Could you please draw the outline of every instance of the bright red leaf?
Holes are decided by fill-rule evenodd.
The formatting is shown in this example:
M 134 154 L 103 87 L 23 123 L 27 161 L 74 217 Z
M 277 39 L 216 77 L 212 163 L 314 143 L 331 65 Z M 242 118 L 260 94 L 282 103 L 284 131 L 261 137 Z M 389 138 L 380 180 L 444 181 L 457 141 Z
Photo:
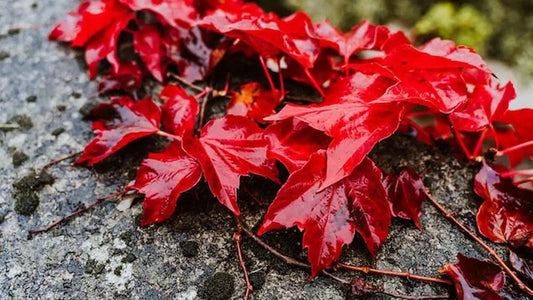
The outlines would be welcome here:
M 230 99 L 227 109 L 227 114 L 243 116 L 247 116 L 255 120 L 260 123 L 264 123 L 263 118 L 271 115 L 276 112 L 274 110 L 280 101 L 280 91 L 277 90 L 273 91 L 267 91 L 262 89 L 259 83 L 255 82 L 245 84 L 241 85 L 240 92 L 233 92 Z
M 386 238 L 391 219 L 385 192 L 381 182 L 382 174 L 370 159 L 366 159 L 345 179 L 324 189 L 319 191 L 326 174 L 326 155 L 323 150 L 312 156 L 305 166 L 291 174 L 286 183 L 282 186 L 267 213 L 258 233 L 262 234 L 273 229 L 288 228 L 295 226 L 304 231 L 303 240 L 303 247 L 308 249 L 308 258 L 312 267 L 312 277 L 331 265 L 340 256 L 343 245 L 350 244 L 356 231 L 362 236 L 370 252 L 375 256 L 379 248 Z
M 392 215 L 401 218 L 413 220 L 416 226 L 421 229 L 419 218 L 422 213 L 422 204 L 426 196 L 424 183 L 417 173 L 411 169 L 403 169 L 398 175 L 392 174 L 387 175 L 384 180 L 384 185 L 387 192 L 388 200 Z
M 311 155 L 322 149 L 326 149 L 331 141 L 331 138 L 326 135 L 322 132 L 311 127 L 306 123 L 297 119 L 292 118 L 277 122 L 267 127 L 265 131 L 265 136 L 268 140 L 270 145 L 268 150 L 267 157 L 271 159 L 275 159 L 281 162 L 288 170 L 291 173 L 301 168 L 308 162 Z
M 128 62 L 121 63 L 118 72 L 112 69 L 108 71 L 110 73 L 102 78 L 98 85 L 98 93 L 104 93 L 113 90 L 122 90 L 130 93 L 140 88 L 144 76 L 144 72 L 136 61 L 126 61 Z
M 143 205 L 143 214 L 141 222 L 141 226 L 163 221 L 169 218 L 174 212 L 178 198 L 184 192 L 188 190 L 197 184 L 201 178 L 202 174 L 200 166 L 196 161 L 182 150 L 180 143 L 174 142 L 169 145 L 160 153 L 150 153 L 148 158 L 144 160 L 138 170 L 135 183 L 127 188 L 135 189 L 140 193 L 145 194 L 145 199 Z
M 97 136 L 85 148 L 82 154 L 76 162 L 78 165 L 83 163 L 89 166 L 99 162 L 114 153 L 134 140 L 153 134 L 159 131 L 159 125 L 161 112 L 157 105 L 149 98 L 143 99 L 138 101 L 134 101 L 128 97 L 122 97 L 120 98 L 113 98 L 110 103 L 101 104 L 97 109 L 109 113 L 113 113 L 111 119 L 100 120 L 94 121 L 92 127 Z
M 162 108 L 162 112 L 161 121 L 164 129 L 169 133 L 180 136 L 184 134 L 185 132 L 194 130 L 197 115 L 199 110 L 199 106 L 197 101 L 193 96 L 189 96 L 184 89 L 175 85 L 167 85 L 160 93 L 159 98 L 164 101 Z
M 197 17 L 197 13 L 193 5 L 193 0 L 117 0 L 119 1 L 131 9 L 136 11 L 145 10 L 154 13 L 164 22 L 174 27 L 190 27 Z
M 501 134 L 497 134 L 497 138 L 502 149 L 509 148 L 526 142 L 533 141 L 533 131 L 531 123 L 533 119 L 533 109 L 527 108 L 511 111 L 506 111 L 497 121 L 511 126 L 505 130 Z M 528 156 L 533 158 L 533 146 L 529 146 L 509 153 L 508 156 L 512 167 L 516 166 L 522 162 Z
M 321 188 L 324 188 L 337 182 L 350 175 L 354 169 L 372 149 L 376 143 L 390 136 L 398 129 L 404 110 L 404 103 L 395 103 L 378 104 L 356 101 L 336 104 L 302 105 L 288 104 L 276 115 L 266 118 L 266 120 L 282 120 L 294 117 L 307 123 L 312 127 L 325 133 L 333 139 L 327 150 L 327 172 Z
M 155 26 L 151 25 L 142 25 L 133 35 L 133 44 L 135 52 L 137 52 L 147 68 L 154 77 L 156 79 L 161 82 L 163 81 L 163 76 L 161 66 L 164 55 L 164 52 L 161 34 Z
M 277 181 L 277 170 L 273 161 L 267 159 L 267 152 L 268 144 L 262 131 L 255 122 L 245 117 L 228 115 L 220 119 L 213 120 L 206 124 L 202 130 L 199 138 L 195 138 L 189 135 L 184 135 L 183 146 L 186 151 L 200 163 L 205 178 L 212 192 L 218 200 L 236 215 L 241 214 L 237 205 L 237 189 L 240 184 L 240 177 L 253 173 Z
M 459 300 L 472 300 L 476 299 L 483 300 L 503 300 L 504 298 L 497 293 L 502 289 L 505 284 L 505 274 L 501 268 L 495 264 L 487 260 L 480 260 L 473 258 L 464 256 L 462 253 L 457 254 L 458 262 L 454 264 L 447 265 L 440 271 L 449 275 L 453 280 Z
M 475 178 L 475 184 L 474 189 L 476 193 L 485 200 L 479 209 L 477 216 L 477 223 L 479 231 L 490 240 L 497 243 L 508 243 L 514 246 L 522 246 L 533 247 L 533 191 L 519 188 L 514 185 L 511 178 L 504 178 L 496 171 L 485 162 Z

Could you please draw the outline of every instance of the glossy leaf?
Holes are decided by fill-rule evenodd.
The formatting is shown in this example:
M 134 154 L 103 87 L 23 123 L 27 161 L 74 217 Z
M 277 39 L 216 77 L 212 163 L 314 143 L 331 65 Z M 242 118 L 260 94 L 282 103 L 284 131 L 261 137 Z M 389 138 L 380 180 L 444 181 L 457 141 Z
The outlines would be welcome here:
M 454 283 L 457 294 L 459 300 L 472 300 L 476 299 L 483 300 L 503 300 L 504 298 L 497 292 L 502 289 L 505 284 L 505 274 L 501 268 L 495 264 L 487 260 L 480 260 L 473 258 L 464 256 L 462 253 L 457 254 L 458 262 L 454 264 L 446 265 L 441 271 L 451 277 Z
M 160 110 L 154 102 L 149 98 L 143 99 L 135 102 L 128 97 L 113 98 L 110 104 L 101 104 L 98 110 L 112 113 L 111 119 L 100 120 L 94 121 L 92 127 L 97 136 L 86 146 L 82 154 L 76 162 L 78 164 L 85 164 L 89 166 L 99 162 L 114 153 L 134 140 L 159 132 Z
M 520 248 L 518 249 L 510 250 L 509 260 L 513 268 L 526 279 L 533 283 L 533 252 L 531 248 Z
M 197 184 L 201 178 L 202 174 L 200 166 L 196 161 L 182 150 L 180 143 L 174 142 L 165 148 L 163 152 L 159 153 L 150 153 L 148 158 L 144 160 L 138 170 L 135 183 L 129 187 L 145 195 L 145 199 L 143 205 L 143 215 L 141 221 L 141 226 L 145 226 L 154 223 L 163 221 L 171 217 L 175 209 L 179 196 Z
M 154 77 L 156 79 L 161 82 L 163 81 L 163 77 L 161 65 L 164 56 L 164 52 L 162 38 L 158 29 L 152 25 L 145 25 L 140 27 L 140 29 L 133 34 L 133 44 L 135 52 L 138 53 L 147 68 Z
M 227 109 L 227 114 L 232 115 L 247 116 L 255 120 L 260 123 L 264 123 L 263 118 L 271 115 L 275 112 L 274 110 L 280 101 L 280 92 L 276 90 L 274 91 L 269 91 L 263 90 L 257 81 L 241 85 L 240 92 L 233 92 L 230 99 Z
M 398 175 L 392 174 L 387 175 L 384 180 L 384 185 L 387 193 L 391 214 L 397 217 L 413 220 L 416 226 L 421 229 L 419 218 L 422 213 L 422 204 L 426 197 L 425 192 L 425 187 L 423 181 L 415 171 L 411 169 L 403 169 Z
M 405 106 L 401 103 L 376 104 L 363 102 L 348 102 L 344 103 L 317 105 L 306 105 L 308 106 L 290 104 L 286 106 L 276 115 L 266 118 L 266 120 L 282 120 L 294 117 L 307 123 L 312 127 L 325 133 L 333 139 L 327 150 L 327 172 L 321 188 L 325 188 L 337 182 L 350 175 L 354 169 L 372 149 L 376 143 L 390 136 L 398 129 Z
M 193 6 L 193 0 L 118 0 L 123 4 L 136 11 L 145 10 L 154 13 L 167 23 L 174 27 L 190 27 L 197 17 L 197 13 Z
M 508 243 L 516 247 L 522 246 L 533 247 L 533 191 L 519 188 L 514 185 L 512 179 L 503 177 L 485 162 L 475 178 L 475 183 L 474 190 L 484 201 L 477 214 L 477 223 L 479 231 L 490 240 L 497 243 Z
M 220 202 L 236 215 L 241 214 L 237 205 L 237 189 L 240 184 L 240 177 L 248 175 L 252 173 L 277 181 L 277 170 L 273 161 L 267 159 L 267 153 L 268 143 L 264 137 L 263 132 L 256 123 L 244 117 L 228 115 L 224 117 L 208 122 L 201 131 L 200 138 L 195 138 L 190 135 L 184 135 L 183 146 L 186 151 L 200 163 L 205 178 L 212 192 Z
M 133 61 L 129 61 L 120 64 L 118 71 L 116 73 L 113 69 L 109 70 L 109 74 L 102 78 L 98 85 L 98 93 L 104 93 L 113 90 L 122 90 L 130 93 L 140 88 L 144 75 L 145 75 L 142 69 L 137 62 Z
M 164 129 L 169 133 L 180 136 L 184 134 L 185 132 L 194 130 L 197 115 L 199 110 L 199 106 L 197 100 L 193 97 L 188 95 L 184 89 L 175 85 L 167 85 L 160 93 L 159 97 L 164 103 L 162 107 L 162 114 L 161 121 Z
M 288 170 L 291 173 L 301 168 L 308 162 L 311 155 L 323 149 L 326 149 L 331 141 L 331 138 L 326 135 L 322 132 L 311 127 L 306 123 L 297 119 L 292 118 L 277 122 L 267 127 L 265 131 L 265 136 L 269 142 L 269 148 L 267 154 L 268 158 L 280 161 Z
M 312 267 L 312 277 L 331 265 L 340 256 L 343 245 L 350 244 L 356 231 L 361 235 L 371 253 L 375 256 L 379 248 L 387 236 L 390 222 L 390 213 L 387 206 L 386 194 L 381 182 L 381 172 L 370 159 L 366 159 L 347 177 L 343 180 L 319 191 L 326 174 L 326 155 L 323 150 L 312 156 L 305 166 L 291 174 L 286 183 L 282 186 L 270 207 L 259 230 L 259 235 L 274 229 L 288 228 L 295 226 L 304 231 L 303 240 L 303 247 L 308 249 L 308 258 Z

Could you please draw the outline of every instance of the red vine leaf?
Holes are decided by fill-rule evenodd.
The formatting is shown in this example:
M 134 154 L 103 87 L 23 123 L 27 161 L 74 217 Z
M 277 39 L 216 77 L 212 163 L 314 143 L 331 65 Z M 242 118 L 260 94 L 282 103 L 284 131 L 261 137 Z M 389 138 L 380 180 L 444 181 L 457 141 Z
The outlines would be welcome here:
M 262 131 L 255 122 L 245 117 L 228 115 L 224 117 L 208 122 L 201 131 L 200 138 L 195 138 L 189 135 L 184 135 L 183 146 L 186 151 L 200 163 L 206 180 L 212 192 L 218 200 L 236 215 L 241 214 L 237 205 L 237 189 L 240 184 L 240 177 L 253 173 L 270 179 L 277 182 L 277 170 L 273 161 L 267 159 L 267 153 L 268 143 L 265 139 Z
M 133 37 L 133 44 L 135 52 L 137 52 L 147 68 L 154 77 L 156 79 L 161 82 L 163 81 L 163 77 L 161 65 L 164 55 L 164 50 L 161 36 L 159 31 L 154 25 L 144 25 L 139 28 L 139 30 L 134 32 Z
M 274 110 L 279 103 L 280 97 L 280 93 L 278 90 L 272 91 L 266 91 L 262 89 L 259 83 L 255 82 L 245 84 L 241 85 L 240 92 L 233 92 L 230 99 L 227 109 L 227 114 L 243 116 L 247 116 L 255 120 L 260 123 L 264 123 L 263 118 L 271 115 L 276 112 Z
M 497 135 L 498 140 L 501 148 L 507 148 L 531 141 L 533 140 L 533 131 L 531 128 L 531 120 L 533 120 L 533 109 L 528 108 L 518 109 L 520 110 L 507 111 L 497 121 L 510 125 L 510 128 L 506 128 L 502 133 Z M 533 158 L 533 146 L 529 146 L 510 152 L 508 155 L 511 167 L 515 167 L 523 161 L 527 156 Z
M 144 76 L 144 72 L 136 61 L 128 61 L 120 64 L 118 71 L 111 69 L 108 75 L 104 76 L 98 85 L 98 93 L 104 93 L 113 90 L 122 90 L 128 92 L 132 92 L 139 89 L 142 83 L 142 80 Z
M 307 123 L 312 127 L 325 133 L 333 139 L 327 150 L 327 172 L 321 187 L 322 189 L 337 182 L 350 175 L 354 169 L 372 149 L 376 143 L 391 135 L 398 129 L 404 110 L 404 103 L 387 103 L 387 104 L 359 102 L 353 102 L 312 105 L 300 105 L 290 104 L 284 107 L 280 113 L 264 119 L 269 120 L 282 120 L 294 117 Z
M 145 199 L 143 205 L 143 214 L 141 222 L 141 226 L 163 221 L 169 218 L 174 212 L 178 198 L 184 192 L 188 190 L 197 184 L 201 178 L 202 174 L 200 166 L 196 161 L 182 150 L 180 143 L 174 142 L 169 145 L 160 153 L 150 153 L 148 158 L 144 160 L 138 170 L 135 183 L 127 188 L 135 189 L 140 193 L 145 194 Z
M 308 249 L 308 258 L 312 267 L 312 277 L 331 265 L 340 256 L 343 245 L 351 244 L 355 231 L 362 236 L 370 252 L 375 255 L 387 236 L 390 223 L 390 213 L 387 206 L 386 194 L 381 182 L 382 174 L 370 159 L 365 159 L 347 178 L 320 191 L 318 191 L 326 174 L 326 155 L 323 150 L 312 156 L 305 166 L 291 174 L 286 183 L 282 186 L 270 207 L 259 230 L 260 235 L 272 229 L 288 228 L 295 226 L 304 231 L 303 240 L 303 247 Z
M 384 180 L 384 185 L 387 192 L 391 213 L 394 216 L 406 219 L 411 219 L 419 229 L 422 229 L 419 222 L 419 218 L 422 213 L 422 203 L 426 197 L 425 192 L 425 187 L 423 181 L 415 171 L 411 169 L 403 169 L 398 175 L 392 174 L 387 175 Z
M 199 106 L 197 100 L 193 96 L 189 96 L 183 88 L 175 85 L 167 85 L 160 93 L 159 98 L 164 101 L 162 108 L 162 112 L 161 121 L 164 129 L 169 133 L 180 136 L 184 134 L 184 132 L 193 130 L 195 126 L 196 118 L 199 110 Z
M 490 240 L 497 243 L 508 243 L 516 247 L 521 246 L 533 247 L 533 191 L 519 188 L 514 185 L 512 179 L 503 177 L 485 162 L 475 178 L 475 184 L 474 189 L 476 193 L 485 200 L 479 209 L 477 216 L 477 223 L 479 231 Z
M 76 162 L 78 165 L 84 163 L 90 166 L 101 161 L 136 139 L 150 135 L 159 131 L 160 114 L 160 110 L 156 104 L 149 98 L 143 99 L 135 102 L 128 97 L 123 97 L 119 98 L 113 98 L 110 103 L 101 104 L 97 109 L 102 112 L 112 113 L 112 118 L 93 122 L 92 127 L 97 136 L 85 148 L 81 156 Z
M 331 141 L 331 138 L 324 134 L 324 133 L 313 128 L 304 122 L 297 119 L 292 118 L 280 121 L 267 127 L 265 131 L 265 136 L 268 140 L 270 145 L 266 156 L 271 159 L 275 159 L 281 162 L 288 170 L 291 173 L 303 167 L 309 160 L 312 154 L 322 149 L 326 149 Z
M 440 271 L 449 275 L 453 280 L 459 299 L 464 300 L 472 300 L 476 299 L 483 300 L 503 300 L 504 298 L 497 293 L 505 284 L 505 274 L 501 268 L 495 264 L 487 260 L 480 260 L 473 258 L 464 256 L 461 252 L 457 256 L 459 262 L 447 265 Z
M 197 13 L 193 5 L 193 0 L 182 0 L 178 1 L 174 0 L 117 0 L 119 1 L 131 9 L 136 11 L 145 10 L 156 14 L 162 22 L 169 24 L 174 27 L 190 27 L 197 17 Z

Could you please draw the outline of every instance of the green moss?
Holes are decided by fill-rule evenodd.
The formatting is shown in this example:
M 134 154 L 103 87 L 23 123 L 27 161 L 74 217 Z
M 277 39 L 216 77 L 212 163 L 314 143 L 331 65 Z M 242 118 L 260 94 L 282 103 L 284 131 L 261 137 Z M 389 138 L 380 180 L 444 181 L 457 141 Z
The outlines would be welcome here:
M 28 129 L 32 127 L 33 127 L 33 123 L 31 119 L 28 115 L 16 115 L 9 120 L 8 123 L 17 123 L 21 129 Z
M 4 51 L 0 51 L 0 61 L 2 61 L 10 57 L 10 54 L 8 52 Z
M 37 96 L 35 95 L 31 95 L 26 98 L 26 102 L 31 103 L 33 103 L 37 101 Z
M 39 196 L 33 191 L 29 190 L 24 190 L 26 191 L 21 191 L 15 194 L 15 203 L 14 208 L 15 212 L 21 215 L 29 216 L 34 213 L 40 202 Z
M 217 272 L 212 276 L 204 282 L 203 286 L 199 290 L 199 297 L 203 299 L 207 299 L 220 300 L 230 299 L 234 291 L 234 277 L 230 274 L 222 272 Z
M 12 155 L 12 162 L 14 167 L 17 167 L 23 164 L 29 158 L 24 152 L 16 150 Z
M 197 242 L 193 241 L 182 241 L 180 244 L 180 246 L 182 253 L 185 257 L 195 257 L 198 255 L 199 251 L 199 245 Z
M 21 191 L 25 191 L 29 190 L 36 191 L 40 190 L 46 185 L 53 184 L 55 180 L 53 176 L 46 172 L 42 172 L 38 174 L 36 172 L 32 172 L 13 183 L 14 188 Z
M 113 273 L 117 276 L 121 276 L 121 272 L 123 267 L 121 265 L 119 266 L 118 266 L 114 269 Z
M 105 267 L 105 264 L 101 264 L 96 261 L 97 260 L 92 259 L 88 259 L 85 267 L 85 271 L 87 274 L 91 274 L 96 275 L 100 274 L 104 271 Z
M 137 258 L 136 256 L 130 253 L 127 253 L 126 256 L 124 256 L 121 260 L 122 263 L 130 263 L 134 262 Z

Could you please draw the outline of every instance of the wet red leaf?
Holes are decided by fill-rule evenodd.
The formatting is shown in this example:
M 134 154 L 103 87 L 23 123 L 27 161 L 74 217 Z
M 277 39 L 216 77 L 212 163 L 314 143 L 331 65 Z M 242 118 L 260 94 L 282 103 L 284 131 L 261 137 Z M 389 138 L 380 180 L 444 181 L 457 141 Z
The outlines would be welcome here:
M 303 167 L 309 160 L 312 154 L 322 149 L 326 149 L 331 141 L 331 138 L 326 135 L 322 132 L 311 127 L 306 123 L 297 119 L 292 118 L 277 122 L 267 127 L 265 131 L 265 136 L 268 140 L 270 145 L 266 156 L 271 159 L 275 159 L 281 162 L 288 170 L 291 173 Z
M 490 240 L 497 243 L 508 243 L 516 247 L 521 246 L 533 247 L 533 191 L 519 188 L 514 185 L 511 178 L 503 178 L 499 173 L 484 162 L 482 167 L 475 177 L 475 184 L 474 189 L 476 193 L 485 200 L 479 209 L 477 216 L 477 223 L 479 231 Z
M 161 65 L 164 55 L 165 55 L 161 35 L 158 29 L 152 25 L 142 25 L 133 35 L 133 44 L 135 52 L 138 53 L 144 64 L 157 81 L 163 82 L 163 77 Z
M 109 104 L 101 104 L 97 110 L 111 112 L 113 116 L 109 119 L 94 121 L 92 127 L 97 136 L 86 146 L 82 154 L 76 163 L 90 166 L 106 158 L 131 142 L 135 140 L 155 133 L 159 131 L 160 114 L 160 110 L 154 102 L 149 98 L 143 99 L 135 102 L 128 97 L 123 97 L 119 98 L 113 98 Z
M 195 126 L 196 119 L 199 109 L 198 101 L 193 97 L 188 95 L 185 90 L 178 86 L 174 85 L 167 85 L 160 93 L 159 98 L 163 101 L 161 121 L 164 129 L 169 133 L 176 135 L 181 136 L 187 131 L 193 131 Z
M 319 191 L 326 174 L 326 154 L 323 150 L 312 156 L 305 166 L 291 174 L 286 183 L 282 186 L 270 207 L 259 230 L 259 235 L 273 229 L 288 228 L 295 226 L 304 231 L 303 240 L 303 247 L 308 249 L 308 258 L 312 267 L 312 277 L 331 265 L 340 256 L 343 245 L 350 244 L 356 231 L 362 236 L 370 252 L 375 256 L 379 248 L 387 236 L 390 223 L 390 213 L 387 206 L 386 194 L 381 182 L 382 176 L 381 170 L 369 159 L 365 159 L 351 174 L 343 180 Z
M 172 0 L 117 0 L 131 9 L 137 11 L 145 10 L 156 14 L 162 22 L 169 24 L 174 27 L 190 27 L 197 18 L 197 13 L 193 5 L 193 0 L 178 0 L 180 1 Z
M 143 215 L 141 221 L 141 226 L 145 226 L 154 223 L 163 221 L 169 218 L 174 212 L 178 198 L 184 192 L 188 190 L 197 184 L 201 178 L 202 174 L 200 166 L 196 161 L 182 150 L 180 143 L 174 142 L 169 145 L 160 153 L 150 153 L 148 158 L 144 160 L 138 170 L 135 183 L 127 188 L 135 189 L 146 196 L 143 205 Z
M 453 280 L 457 294 L 459 299 L 464 300 L 472 300 L 476 299 L 483 300 L 503 300 L 504 298 L 497 293 L 502 289 L 505 284 L 505 274 L 501 268 L 495 264 L 487 260 L 480 260 L 473 258 L 464 256 L 460 252 L 457 257 L 459 262 L 444 266 L 441 272 L 448 274 Z
M 417 173 L 411 169 L 403 169 L 398 175 L 392 174 L 387 175 L 384 180 L 384 185 L 387 192 L 388 199 L 392 215 L 401 218 L 413 220 L 416 226 L 421 229 L 419 218 L 422 213 L 422 204 L 426 196 L 424 183 Z
M 98 93 L 104 93 L 113 90 L 122 90 L 130 93 L 140 88 L 144 75 L 143 71 L 137 62 L 133 61 L 129 61 L 120 64 L 118 72 L 116 72 L 112 69 L 108 72 L 111 73 L 102 78 L 98 85 Z
M 227 109 L 227 114 L 245 116 L 249 117 L 260 123 L 265 123 L 263 118 L 271 115 L 275 112 L 274 110 L 280 101 L 280 91 L 277 90 L 273 91 L 267 91 L 262 89 L 259 83 L 255 82 L 251 82 L 240 86 L 240 92 L 233 92 L 230 99 Z
M 240 184 L 240 177 L 252 173 L 277 181 L 277 172 L 274 161 L 267 159 L 267 153 L 268 143 L 264 137 L 263 131 L 257 124 L 246 117 L 228 115 L 224 117 L 208 122 L 201 131 L 200 138 L 195 138 L 189 135 L 184 135 L 183 146 L 186 151 L 200 163 L 205 178 L 212 192 L 220 202 L 236 215 L 241 214 L 237 205 L 237 189 Z
M 520 274 L 531 282 L 533 282 L 533 252 L 531 248 L 520 248 L 518 249 L 510 250 L 509 259 L 513 268 Z

